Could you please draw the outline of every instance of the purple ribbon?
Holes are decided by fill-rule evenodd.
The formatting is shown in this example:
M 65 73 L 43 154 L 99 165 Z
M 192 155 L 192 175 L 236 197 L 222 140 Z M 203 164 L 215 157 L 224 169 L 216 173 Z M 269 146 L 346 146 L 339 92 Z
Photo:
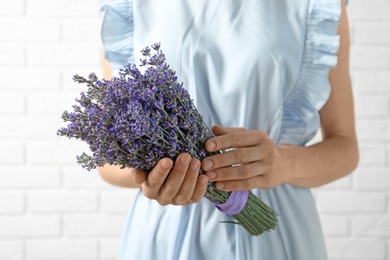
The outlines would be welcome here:
M 233 191 L 225 202 L 220 204 L 215 203 L 215 206 L 221 211 L 231 216 L 236 215 L 242 211 L 246 204 L 248 199 L 249 193 L 249 191 Z

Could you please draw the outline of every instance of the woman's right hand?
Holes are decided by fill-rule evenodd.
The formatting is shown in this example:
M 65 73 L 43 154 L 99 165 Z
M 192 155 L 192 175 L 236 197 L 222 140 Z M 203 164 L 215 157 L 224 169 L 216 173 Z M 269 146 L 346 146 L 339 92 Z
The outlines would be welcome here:
M 144 171 L 136 170 L 134 171 L 133 176 L 134 182 L 140 185 L 144 195 L 148 198 L 155 200 L 161 205 L 188 205 L 200 201 L 205 194 L 208 182 L 207 176 L 202 174 L 199 175 L 200 167 L 200 161 L 195 158 L 191 158 L 190 154 L 182 153 L 178 157 L 174 163 L 168 158 L 164 158 L 160 160 L 150 173 L 146 174 Z

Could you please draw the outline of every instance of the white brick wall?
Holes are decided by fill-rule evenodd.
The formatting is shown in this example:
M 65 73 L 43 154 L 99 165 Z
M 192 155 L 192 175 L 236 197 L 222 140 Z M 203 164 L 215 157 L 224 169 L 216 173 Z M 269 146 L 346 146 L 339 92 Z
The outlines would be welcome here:
M 355 99 L 356 122 L 360 148 L 360 161 L 358 169 L 346 179 L 351 179 L 349 186 L 328 188 L 324 187 L 315 190 L 318 206 L 322 221 L 330 258 L 332 260 L 390 260 L 390 205 L 389 201 L 390 189 L 390 0 L 350 0 L 348 8 L 352 32 L 351 69 Z
M 0 260 L 63 259 L 80 259 L 103 260 L 115 259 L 127 211 L 135 191 L 111 187 L 100 179 L 96 171 L 86 172 L 75 163 L 75 155 L 86 148 L 83 144 L 58 138 L 54 133 L 61 124 L 60 115 L 80 92 L 83 86 L 74 84 L 71 78 L 75 73 L 84 74 L 94 71 L 101 75 L 102 48 L 100 41 L 100 18 L 98 0 L 0 0 L 0 192 Z M 349 10 L 352 33 L 351 65 L 361 158 L 359 167 L 354 174 L 314 191 L 321 217 L 331 260 L 390 260 L 390 0 L 350 0 Z

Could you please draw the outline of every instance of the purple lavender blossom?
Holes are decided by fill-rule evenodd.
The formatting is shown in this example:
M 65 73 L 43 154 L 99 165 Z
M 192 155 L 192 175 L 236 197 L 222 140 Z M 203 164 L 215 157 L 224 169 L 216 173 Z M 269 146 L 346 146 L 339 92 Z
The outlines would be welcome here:
M 66 122 L 70 122 L 67 127 L 62 128 L 58 131 L 59 135 L 80 139 L 89 145 L 92 155 L 83 154 L 77 157 L 78 163 L 88 170 L 107 164 L 112 164 L 150 171 L 161 158 L 168 157 L 174 159 L 181 153 L 185 152 L 201 160 L 208 154 L 204 148 L 204 141 L 213 136 L 193 104 L 188 93 L 177 80 L 175 73 L 165 61 L 165 56 L 161 50 L 159 44 L 152 44 L 152 49 L 156 52 L 151 54 L 151 50 L 148 46 L 141 51 L 145 58 L 141 62 L 146 69 L 143 74 L 134 64 L 128 64 L 120 70 L 119 77 L 114 77 L 110 80 L 99 80 L 96 75 L 92 73 L 86 78 L 77 75 L 73 76 L 75 82 L 87 85 L 88 91 L 81 93 L 72 112 L 65 111 L 62 117 Z

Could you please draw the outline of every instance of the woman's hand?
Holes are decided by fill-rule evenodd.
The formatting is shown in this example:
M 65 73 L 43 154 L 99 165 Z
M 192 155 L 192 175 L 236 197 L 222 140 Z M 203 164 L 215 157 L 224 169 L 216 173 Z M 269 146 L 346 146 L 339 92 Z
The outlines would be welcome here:
M 157 165 L 153 168 L 151 172 L 147 174 L 144 171 L 134 170 L 133 176 L 134 182 L 140 185 L 144 195 L 148 198 L 156 200 L 161 205 L 166 205 L 170 204 L 177 205 L 188 205 L 200 201 L 203 197 L 206 191 L 208 180 L 205 175 L 199 175 L 200 165 L 200 161 L 184 153 L 179 155 L 174 164 L 171 159 L 165 158 L 159 161 Z
M 214 126 L 212 131 L 217 136 L 206 141 L 206 150 L 213 152 L 233 148 L 233 150 L 207 157 L 202 162 L 202 167 L 210 181 L 216 181 L 216 187 L 221 190 L 229 191 L 244 190 L 248 190 L 254 188 L 264 188 L 266 189 L 273 188 L 281 184 L 285 183 L 285 177 L 279 169 L 280 159 L 280 154 L 278 149 L 267 134 L 261 131 L 250 131 L 243 128 L 225 128 L 218 126 Z

